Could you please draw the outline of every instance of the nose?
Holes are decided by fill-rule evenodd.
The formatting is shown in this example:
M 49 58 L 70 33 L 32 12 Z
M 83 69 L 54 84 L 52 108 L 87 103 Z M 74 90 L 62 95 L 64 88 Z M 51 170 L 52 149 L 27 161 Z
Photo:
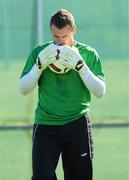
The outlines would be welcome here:
M 64 39 L 59 39 L 57 42 L 57 44 L 61 46 L 65 44 L 65 43 Z

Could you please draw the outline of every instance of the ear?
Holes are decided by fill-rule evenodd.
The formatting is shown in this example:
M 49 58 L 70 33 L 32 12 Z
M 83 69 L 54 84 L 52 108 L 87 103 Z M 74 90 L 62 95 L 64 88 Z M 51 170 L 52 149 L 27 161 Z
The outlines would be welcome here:
M 76 25 L 74 25 L 72 29 L 73 34 L 77 33 L 76 32 Z

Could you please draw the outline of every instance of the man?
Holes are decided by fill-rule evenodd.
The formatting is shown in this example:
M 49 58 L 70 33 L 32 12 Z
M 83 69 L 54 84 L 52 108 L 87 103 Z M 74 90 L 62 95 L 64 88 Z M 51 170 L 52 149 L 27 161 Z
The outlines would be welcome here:
M 64 180 L 92 180 L 92 157 L 93 159 L 92 132 L 89 113 L 91 97 L 91 93 L 98 97 L 102 97 L 105 93 L 105 88 L 104 75 L 99 57 L 96 51 L 89 46 L 78 42 L 74 40 L 74 36 L 76 29 L 74 18 L 72 14 L 66 10 L 60 9 L 50 18 L 50 25 L 53 41 L 54 42 L 47 43 L 37 47 L 31 52 L 20 78 L 19 87 L 20 92 L 25 95 L 32 91 L 37 84 L 38 86 L 38 96 L 39 98 L 37 107 L 35 113 L 35 121 L 33 129 L 32 165 L 32 180 L 57 180 L 55 170 L 57 166 L 60 154 L 61 154 L 64 174 Z M 49 67 L 52 64 L 58 60 L 67 68 L 70 69 L 67 73 L 59 74 L 52 72 Z

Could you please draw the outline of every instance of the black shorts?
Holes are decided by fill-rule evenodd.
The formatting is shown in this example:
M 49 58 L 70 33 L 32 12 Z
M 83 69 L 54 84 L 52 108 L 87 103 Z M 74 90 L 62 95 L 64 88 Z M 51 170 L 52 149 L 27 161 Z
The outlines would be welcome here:
M 33 137 L 32 160 L 32 180 L 57 180 L 56 174 L 55 171 L 56 168 L 58 163 L 59 157 L 61 154 L 64 174 L 64 179 L 67 180 L 92 180 L 92 164 L 93 152 L 92 129 L 90 120 L 88 116 L 83 116 L 77 120 L 64 125 L 52 125 L 54 126 L 48 125 L 34 125 L 33 132 Z

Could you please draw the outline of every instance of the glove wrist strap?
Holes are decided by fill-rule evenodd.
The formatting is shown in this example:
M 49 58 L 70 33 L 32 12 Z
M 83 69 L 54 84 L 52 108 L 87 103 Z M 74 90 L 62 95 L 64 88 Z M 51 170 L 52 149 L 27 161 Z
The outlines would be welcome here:
M 84 66 L 84 64 L 82 60 L 79 60 L 77 64 L 76 65 L 75 69 L 78 71 Z
M 39 57 L 37 57 L 36 62 L 37 67 L 40 69 L 42 68 L 42 65 Z

